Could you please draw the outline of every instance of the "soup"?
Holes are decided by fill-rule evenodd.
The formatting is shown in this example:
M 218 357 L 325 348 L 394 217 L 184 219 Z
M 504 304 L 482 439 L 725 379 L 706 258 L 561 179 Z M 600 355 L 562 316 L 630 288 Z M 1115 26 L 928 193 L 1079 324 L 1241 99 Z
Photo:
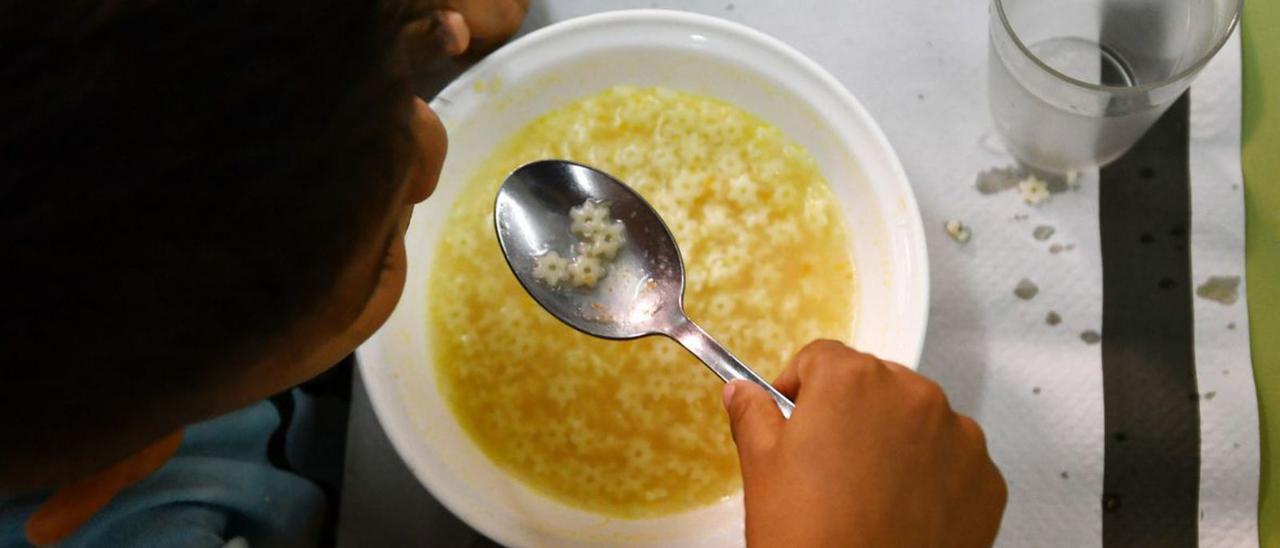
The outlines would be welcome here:
M 814 338 L 849 339 L 853 333 L 855 293 L 854 267 L 845 222 L 823 175 L 805 149 L 788 141 L 780 130 L 732 105 L 711 98 L 667 89 L 621 86 L 578 100 L 534 120 L 500 145 L 476 171 L 451 209 L 428 289 L 431 330 L 440 387 L 457 420 L 492 461 L 539 492 L 575 507 L 618 517 L 639 518 L 675 513 L 722 499 L 740 487 L 736 456 L 721 403 L 721 381 L 674 342 L 656 337 L 624 342 L 595 339 L 570 329 L 541 309 L 522 289 L 503 260 L 491 223 L 494 197 L 506 175 L 524 163 L 542 159 L 566 159 L 597 167 L 628 183 L 658 210 L 677 240 L 686 264 L 686 310 L 695 320 L 765 378 L 773 378 L 800 347 Z

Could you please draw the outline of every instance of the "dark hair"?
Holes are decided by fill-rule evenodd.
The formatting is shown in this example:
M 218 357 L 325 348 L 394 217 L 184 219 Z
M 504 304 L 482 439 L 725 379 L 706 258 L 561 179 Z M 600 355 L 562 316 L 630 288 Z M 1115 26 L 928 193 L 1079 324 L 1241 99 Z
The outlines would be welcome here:
M 11 451 L 62 442 L 44 431 L 81 419 L 109 426 L 112 409 L 93 409 L 94 395 L 110 392 L 144 405 L 152 395 L 198 381 L 210 369 L 249 359 L 328 296 L 342 267 L 386 215 L 408 161 L 410 93 L 397 39 L 407 14 L 389 1 L 325 0 L 86 1 L 0 1 L 0 281 L 0 431 Z

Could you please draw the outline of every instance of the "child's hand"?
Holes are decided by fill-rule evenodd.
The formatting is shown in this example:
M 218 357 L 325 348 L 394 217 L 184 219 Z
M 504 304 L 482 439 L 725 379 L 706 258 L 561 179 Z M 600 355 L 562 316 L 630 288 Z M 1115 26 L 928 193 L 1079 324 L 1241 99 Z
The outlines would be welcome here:
M 810 546 L 989 546 L 994 540 L 1006 501 L 1005 483 L 986 451 L 984 435 L 974 420 L 954 413 L 938 385 L 898 364 L 885 362 L 832 341 L 817 341 L 806 346 L 774 383 L 797 404 L 791 419 L 784 420 L 772 399 L 759 387 L 741 380 L 726 385 L 724 395 L 743 472 L 748 544 L 755 547 Z
M 528 0 L 416 0 L 414 7 L 422 16 L 406 28 L 405 35 L 414 66 L 425 66 L 438 57 L 481 56 L 496 48 L 516 33 L 523 21 L 528 9 Z

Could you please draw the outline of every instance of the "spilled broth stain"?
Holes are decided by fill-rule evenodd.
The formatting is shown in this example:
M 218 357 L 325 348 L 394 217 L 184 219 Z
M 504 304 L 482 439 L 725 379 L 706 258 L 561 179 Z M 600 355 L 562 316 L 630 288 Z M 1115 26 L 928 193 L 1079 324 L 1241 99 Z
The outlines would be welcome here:
M 1017 167 L 1009 166 L 1010 167 L 992 168 L 983 171 L 978 174 L 975 183 L 975 187 L 982 195 L 990 195 L 1013 189 L 1024 178 L 1024 174 Z
M 1242 279 L 1238 276 L 1212 276 L 1208 280 L 1201 284 L 1196 289 L 1196 295 L 1201 298 L 1217 302 L 1224 305 L 1231 305 L 1237 302 L 1239 298 L 1239 286 Z
M 1028 279 L 1024 278 L 1018 282 L 1018 283 L 1014 290 L 1014 294 L 1019 298 L 1025 300 L 1030 300 L 1038 294 L 1039 288 L 1036 284 Z

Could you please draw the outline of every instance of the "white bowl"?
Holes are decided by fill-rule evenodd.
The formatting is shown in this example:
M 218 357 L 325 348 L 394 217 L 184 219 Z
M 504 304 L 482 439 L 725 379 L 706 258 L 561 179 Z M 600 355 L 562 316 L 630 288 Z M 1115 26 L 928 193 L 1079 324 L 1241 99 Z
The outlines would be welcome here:
M 928 301 L 928 274 L 925 241 L 916 202 L 899 161 L 880 129 L 856 99 L 827 72 L 785 44 L 747 27 L 706 16 L 671 11 L 643 10 L 604 13 L 555 24 L 515 41 L 479 63 L 441 93 L 432 104 L 450 130 L 450 150 L 436 195 L 418 207 L 407 237 L 410 265 L 405 293 L 390 320 L 357 354 L 375 412 L 397 451 L 421 482 L 449 509 L 482 533 L 508 546 L 587 545 L 718 546 L 743 544 L 741 494 L 709 506 L 657 519 L 621 520 L 572 508 L 536 493 L 496 467 L 460 428 L 438 392 L 427 325 L 427 282 L 445 216 L 468 177 L 495 145 L 541 113 L 617 84 L 661 85 L 726 99 L 775 125 L 812 153 L 846 213 L 857 273 L 859 318 L 852 343 L 859 348 L 914 367 L 924 338 Z

